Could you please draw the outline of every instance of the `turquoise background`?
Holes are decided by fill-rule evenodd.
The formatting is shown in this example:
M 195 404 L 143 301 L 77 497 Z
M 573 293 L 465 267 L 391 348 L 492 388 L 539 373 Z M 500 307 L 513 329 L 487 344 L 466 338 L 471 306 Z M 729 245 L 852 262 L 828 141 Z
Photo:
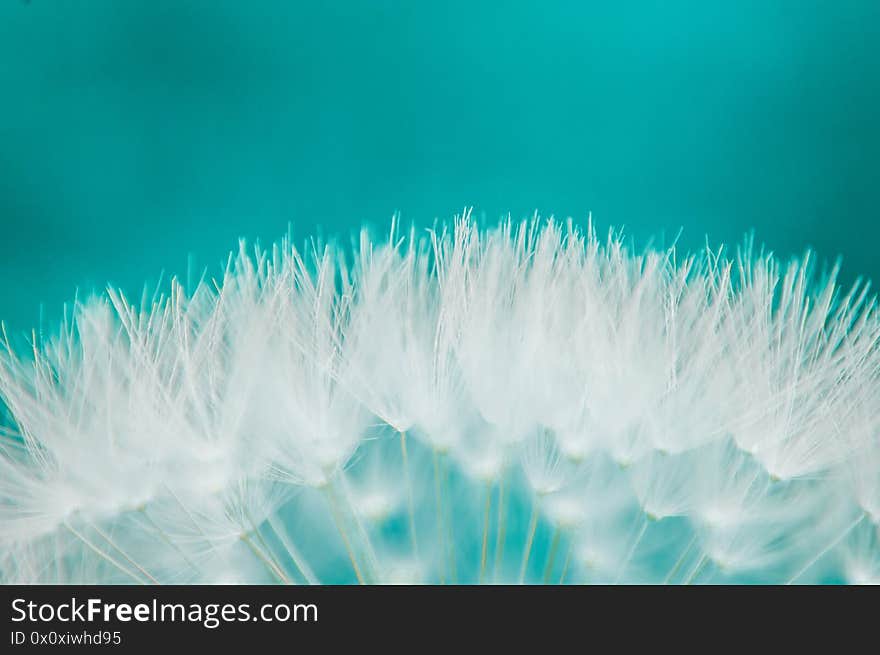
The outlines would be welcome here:
M 492 220 L 509 211 L 520 217 L 536 210 L 584 219 L 591 210 L 599 226 L 624 225 L 637 239 L 683 231 L 685 245 L 738 240 L 749 228 L 782 255 L 814 245 L 826 259 L 843 254 L 845 275 L 880 277 L 876 245 L 880 232 L 880 4 L 877 0 L 684 2 L 392 2 L 198 1 L 174 0 L 3 0 L 0 4 L 0 315 L 16 332 L 56 317 L 75 292 L 114 283 L 136 292 L 163 271 L 185 274 L 189 255 L 194 268 L 218 267 L 239 236 L 272 241 L 293 225 L 295 235 L 346 234 L 364 222 L 382 226 L 395 210 L 423 225 L 471 205 Z

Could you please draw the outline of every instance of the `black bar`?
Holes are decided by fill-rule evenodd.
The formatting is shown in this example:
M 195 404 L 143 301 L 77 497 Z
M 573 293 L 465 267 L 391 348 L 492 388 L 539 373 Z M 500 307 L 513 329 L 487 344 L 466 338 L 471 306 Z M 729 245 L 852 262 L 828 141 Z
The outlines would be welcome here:
M 875 589 L 844 587 L 531 587 L 527 586 L 445 587 L 272 587 L 238 586 L 119 587 L 0 586 L 6 629 L 0 639 L 0 652 L 17 652 L 37 647 L 69 647 L 91 635 L 92 646 L 114 649 L 182 647 L 261 650 L 279 647 L 288 654 L 310 643 L 335 651 L 359 643 L 369 652 L 388 646 L 411 646 L 415 653 L 443 643 L 462 649 L 475 636 L 497 645 L 521 643 L 525 639 L 546 638 L 583 645 L 577 652 L 611 652 L 599 647 L 603 639 L 615 639 L 620 645 L 651 638 L 662 651 L 676 642 L 683 647 L 708 631 L 721 641 L 704 652 L 713 652 L 720 643 L 749 636 L 763 643 L 821 633 L 842 638 L 841 645 L 852 642 L 861 631 L 874 634 L 879 596 Z M 88 620 L 89 599 L 94 599 L 95 614 Z M 78 606 L 76 621 L 59 621 L 67 618 Z M 183 605 L 187 615 L 184 621 L 179 609 L 167 605 Z M 111 643 L 94 644 L 96 634 Z M 164 603 L 164 621 L 157 620 Z M 45 621 L 30 620 L 41 613 Z

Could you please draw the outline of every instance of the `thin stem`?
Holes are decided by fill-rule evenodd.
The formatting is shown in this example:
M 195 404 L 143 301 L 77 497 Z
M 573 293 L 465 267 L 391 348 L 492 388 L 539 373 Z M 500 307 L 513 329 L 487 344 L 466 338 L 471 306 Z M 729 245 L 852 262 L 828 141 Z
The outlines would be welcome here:
M 519 584 L 523 584 L 533 542 L 537 525 L 537 520 L 538 516 L 536 503 L 533 500 L 530 520 L 527 534 L 527 538 L 521 563 L 519 578 Z
M 505 496 L 504 474 L 499 478 L 498 493 L 497 528 L 495 550 L 493 569 L 493 579 L 497 580 L 498 572 L 503 556 L 503 551 L 505 543 L 506 529 L 506 519 L 504 502 Z
M 326 491 L 331 510 L 332 516 L 337 529 L 342 539 L 359 584 L 363 585 L 365 582 L 358 565 L 351 544 L 350 540 L 341 519 L 335 498 L 335 494 L 331 490 L 327 489 Z
M 441 561 L 440 572 L 440 580 L 441 584 L 445 584 L 446 555 L 445 542 L 445 535 L 442 506 L 442 489 L 439 468 L 438 452 L 434 450 L 432 455 L 435 487 L 435 493 L 437 517 L 437 527 L 438 537 L 440 544 Z
M 109 536 L 99 529 L 96 525 L 89 523 L 89 526 L 100 536 L 126 560 L 145 576 L 153 583 L 159 585 L 159 581 L 123 551 Z
M 64 576 L 62 572 L 62 565 L 63 552 L 60 541 L 56 541 L 53 545 L 55 556 L 51 558 L 45 558 L 48 560 L 38 569 L 34 575 L 29 577 L 32 580 L 40 580 L 44 573 L 54 568 L 54 584 L 63 584 Z M 17 568 L 14 562 L 11 562 L 9 570 L 14 570 Z
M 481 557 L 479 575 L 479 581 L 482 585 L 486 566 L 489 526 L 489 522 L 491 502 L 492 486 L 491 482 L 486 482 L 486 498 L 484 512 L 483 530 L 481 552 Z
M 358 557 L 364 576 L 364 580 L 368 583 L 374 583 L 377 578 L 378 561 L 369 536 L 357 512 L 352 505 L 349 494 L 344 471 L 340 471 L 337 477 L 332 480 L 327 486 L 329 492 L 343 504 L 337 507 L 342 519 L 349 520 L 355 532 L 348 534 L 355 539 L 350 542 L 356 557 Z
M 690 574 L 687 578 L 683 583 L 683 585 L 689 585 L 697 578 L 704 568 L 708 561 L 707 555 L 703 554 L 698 561 L 696 565 Z
M 266 556 L 250 538 L 247 533 L 242 532 L 239 536 L 240 540 L 244 542 L 249 547 L 252 552 L 280 582 L 285 583 L 286 581 L 286 577 L 280 569 Z
M 268 520 L 268 524 L 281 542 L 296 567 L 310 585 L 318 585 L 320 583 L 310 567 L 300 552 L 289 537 L 283 524 L 279 526 L 274 516 L 270 516 Z
M 679 557 L 672 569 L 669 572 L 665 578 L 663 584 L 668 585 L 671 580 L 681 567 L 685 561 L 688 554 L 695 543 L 697 538 L 695 533 L 686 547 Z
M 622 563 L 617 575 L 615 582 L 616 585 L 620 580 L 626 570 L 642 539 L 647 528 L 648 522 L 647 515 L 643 514 L 643 518 L 641 527 L 628 553 L 626 558 Z
M 554 530 L 550 548 L 547 559 L 544 572 L 543 582 L 545 585 L 549 583 L 549 579 L 552 572 L 559 543 L 560 535 L 559 527 L 557 526 Z
M 842 533 L 837 537 L 803 567 L 785 584 L 789 585 L 792 584 L 821 559 L 826 554 L 836 546 L 865 518 L 866 514 L 862 512 L 859 517 L 846 527 Z
M 196 571 L 200 573 L 199 566 L 192 561 L 188 556 L 167 534 L 149 515 L 144 507 L 140 507 L 139 511 L 144 518 L 168 545 L 179 553 L 186 563 Z
M 559 579 L 558 584 L 563 585 L 569 568 L 569 566 L 572 553 L 572 549 L 570 545 L 569 545 L 564 563 L 562 572 Z
M 289 577 L 285 574 L 284 570 L 280 563 L 276 558 L 271 548 L 262 536 L 254 521 L 245 510 L 245 515 L 249 522 L 252 530 L 264 552 L 274 566 L 284 584 L 293 584 Z
M 62 569 L 62 559 L 60 549 L 60 542 L 56 541 L 55 548 L 56 553 L 54 560 L 55 575 L 55 579 L 59 584 L 63 580 Z
M 414 557 L 418 559 L 419 553 L 415 523 L 415 514 L 413 492 L 408 459 L 406 441 L 407 436 L 406 431 L 400 431 L 400 441 L 406 487 L 409 519 L 409 528 L 411 541 Z
M 68 521 L 64 521 L 63 525 L 74 535 L 78 538 L 90 549 L 102 558 L 133 579 L 139 584 L 146 584 L 144 580 L 139 577 L 121 564 L 111 556 L 101 550 L 71 526 Z
M 454 527 L 452 513 L 452 505 L 448 502 L 444 504 L 444 514 L 445 518 L 448 523 L 448 535 L 447 544 L 449 549 L 451 581 L 452 584 L 457 584 L 457 575 L 455 545 Z M 444 496 L 448 496 L 449 478 L 449 463 L 448 458 L 444 455 L 441 462 L 443 471 L 443 478 Z
M 165 487 L 171 496 L 184 513 L 198 533 L 203 537 L 205 541 L 209 546 L 213 547 L 212 539 L 207 535 L 191 512 L 181 500 L 170 485 L 166 484 Z M 229 563 L 229 555 L 224 553 L 221 556 L 224 562 L 228 565 Z
M 377 580 L 378 559 L 368 531 L 364 526 L 358 513 L 353 510 L 347 488 L 342 491 L 344 491 L 344 498 L 346 503 L 353 518 L 357 534 L 360 539 L 364 552 L 367 579 L 373 581 Z

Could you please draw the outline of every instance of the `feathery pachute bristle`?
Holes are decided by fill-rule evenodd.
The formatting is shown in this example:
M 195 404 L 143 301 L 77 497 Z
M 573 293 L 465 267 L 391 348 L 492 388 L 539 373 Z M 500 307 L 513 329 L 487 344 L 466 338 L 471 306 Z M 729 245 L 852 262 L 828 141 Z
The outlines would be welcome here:
M 4 335 L 0 372 L 0 575 L 5 582 L 43 583 L 397 583 L 521 583 L 880 582 L 880 316 L 865 284 L 842 290 L 835 269 L 819 277 L 809 255 L 787 264 L 747 243 L 734 255 L 711 250 L 684 256 L 675 249 L 632 251 L 614 231 L 606 237 L 552 220 L 509 221 L 484 230 L 467 214 L 423 234 L 393 224 L 388 239 L 373 240 L 365 229 L 352 253 L 314 243 L 301 253 L 286 240 L 268 250 L 241 245 L 218 279 L 206 279 L 191 291 L 173 281 L 168 294 L 133 306 L 119 289 L 77 304 L 56 335 L 16 349 Z

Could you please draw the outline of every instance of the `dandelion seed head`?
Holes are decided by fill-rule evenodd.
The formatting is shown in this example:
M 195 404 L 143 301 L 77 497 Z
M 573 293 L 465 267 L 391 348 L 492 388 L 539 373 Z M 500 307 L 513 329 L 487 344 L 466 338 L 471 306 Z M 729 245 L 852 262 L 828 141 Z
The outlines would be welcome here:
M 386 236 L 362 230 L 352 251 L 316 239 L 297 249 L 288 238 L 268 249 L 239 244 L 221 271 L 189 289 L 177 281 L 134 304 L 119 289 L 73 304 L 56 333 L 0 340 L 0 580 L 31 582 L 530 582 L 542 579 L 581 582 L 876 581 L 880 514 L 880 314 L 866 284 L 842 288 L 835 267 L 820 270 L 811 254 L 784 262 L 747 239 L 738 250 L 636 249 L 618 233 L 538 217 L 483 226 L 468 212 L 423 232 L 394 220 Z

